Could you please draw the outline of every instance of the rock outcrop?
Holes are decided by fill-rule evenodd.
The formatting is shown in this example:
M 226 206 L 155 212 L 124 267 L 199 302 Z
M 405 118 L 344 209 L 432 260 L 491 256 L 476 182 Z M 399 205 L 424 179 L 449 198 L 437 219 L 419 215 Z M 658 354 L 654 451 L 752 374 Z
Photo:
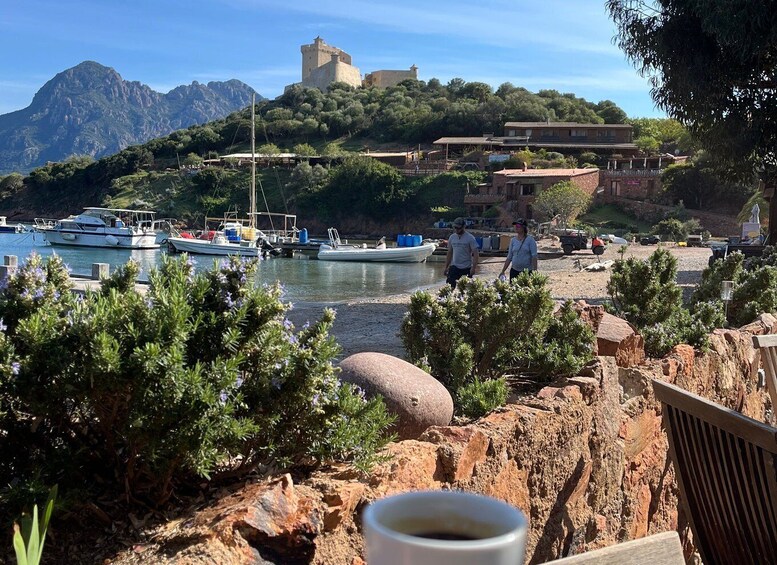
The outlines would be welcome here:
M 777 330 L 777 320 L 766 315 L 744 331 L 718 330 L 712 334 L 710 351 L 698 352 L 687 346 L 677 346 L 666 358 L 628 367 L 619 366 L 615 356 L 603 356 L 582 375 L 552 383 L 531 400 L 503 408 L 468 426 L 431 426 L 417 439 L 401 441 L 387 447 L 392 458 L 365 477 L 346 466 L 321 471 L 295 486 L 288 476 L 249 486 L 155 536 L 157 545 L 146 550 L 143 559 L 146 563 L 172 555 L 178 563 L 278 563 L 361 564 L 363 553 L 359 513 L 369 501 L 395 493 L 421 489 L 453 488 L 482 493 L 503 499 L 523 510 L 530 520 L 526 563 L 539 563 L 668 530 L 679 530 L 689 557 L 694 551 L 686 519 L 678 508 L 678 493 L 672 464 L 667 460 L 667 440 L 661 426 L 661 409 L 654 397 L 650 380 L 660 378 L 763 421 L 769 398 L 752 377 L 759 364 L 748 333 L 767 333 Z M 115 563 L 137 563 L 130 551 Z

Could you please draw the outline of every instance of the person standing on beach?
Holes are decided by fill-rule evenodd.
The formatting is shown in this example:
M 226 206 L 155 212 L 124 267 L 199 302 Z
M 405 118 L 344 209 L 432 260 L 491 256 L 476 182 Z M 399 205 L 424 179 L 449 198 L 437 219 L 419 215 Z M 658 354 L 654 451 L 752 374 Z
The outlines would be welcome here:
M 538 254 L 536 241 L 528 232 L 527 221 L 520 219 L 512 223 L 516 232 L 516 236 L 511 239 L 506 259 L 499 277 L 503 277 L 508 265 L 511 265 L 510 272 L 510 281 L 522 271 L 536 271 L 538 266 Z
M 477 267 L 479 257 L 477 243 L 475 237 L 465 230 L 465 220 L 462 218 L 456 218 L 453 223 L 454 233 L 448 238 L 448 249 L 447 253 L 444 273 L 446 276 L 446 282 L 455 289 L 457 281 L 463 276 L 473 277 Z

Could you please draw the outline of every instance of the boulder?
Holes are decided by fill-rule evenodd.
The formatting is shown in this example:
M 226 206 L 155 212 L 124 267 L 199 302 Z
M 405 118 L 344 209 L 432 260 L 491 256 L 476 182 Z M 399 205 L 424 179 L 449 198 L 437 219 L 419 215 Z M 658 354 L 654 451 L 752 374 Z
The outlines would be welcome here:
M 623 319 L 604 312 L 596 331 L 598 355 L 615 357 L 618 366 L 627 367 L 638 365 L 645 360 L 644 341 L 633 326 Z
M 444 426 L 449 424 L 453 415 L 453 403 L 451 395 L 443 385 L 426 372 L 405 361 L 389 355 L 378 353 L 365 352 L 352 355 L 344 359 L 339 365 L 341 370 L 340 380 L 360 386 L 369 398 L 379 394 L 383 397 L 389 411 L 397 416 L 394 428 L 400 439 L 416 439 L 430 426 Z

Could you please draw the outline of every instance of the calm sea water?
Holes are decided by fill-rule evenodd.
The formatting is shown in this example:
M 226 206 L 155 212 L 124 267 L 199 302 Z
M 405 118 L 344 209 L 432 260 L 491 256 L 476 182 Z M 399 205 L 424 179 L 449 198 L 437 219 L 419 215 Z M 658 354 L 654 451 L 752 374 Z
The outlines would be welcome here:
M 444 282 L 442 262 L 433 262 L 413 264 L 363 263 L 335 262 L 300 259 L 275 258 L 260 262 L 257 280 L 262 283 L 282 282 L 286 290 L 285 298 L 290 301 L 336 302 L 359 298 L 402 293 Z M 114 249 L 53 247 L 45 244 L 40 234 L 0 234 L 0 255 L 16 255 L 21 263 L 30 253 L 35 252 L 45 257 L 55 253 L 60 256 L 75 274 L 90 275 L 92 263 L 109 263 L 112 269 L 132 258 L 140 264 L 142 270 L 140 278 L 146 279 L 149 271 L 159 264 L 164 251 L 158 250 L 118 250 Z M 213 263 L 214 257 L 193 256 L 198 269 L 208 269 Z

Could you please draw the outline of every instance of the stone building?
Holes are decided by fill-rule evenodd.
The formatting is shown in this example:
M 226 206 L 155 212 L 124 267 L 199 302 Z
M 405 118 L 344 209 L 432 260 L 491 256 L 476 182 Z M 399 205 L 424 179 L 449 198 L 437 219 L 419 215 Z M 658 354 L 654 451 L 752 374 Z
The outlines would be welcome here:
M 363 87 L 369 87 L 373 86 L 377 87 L 386 88 L 398 85 L 402 81 L 409 79 L 418 80 L 417 65 L 412 65 L 409 71 L 399 70 L 385 70 L 375 71 L 366 75 L 363 82 Z
M 408 70 L 380 70 L 367 74 L 363 81 L 358 67 L 353 66 L 351 56 L 343 50 L 325 43 L 320 36 L 314 39 L 313 44 L 301 45 L 302 61 L 302 83 L 296 83 L 306 87 L 317 88 L 325 92 L 333 82 L 342 82 L 354 87 L 369 87 L 373 86 L 384 88 L 395 86 L 404 80 L 411 79 L 417 80 L 418 74 L 418 68 L 414 65 Z M 295 85 L 288 85 L 286 90 Z
M 589 195 L 594 195 L 599 184 L 599 169 L 505 169 L 494 173 L 491 184 L 477 185 L 476 192 L 466 195 L 464 202 L 470 216 L 482 216 L 485 211 L 496 206 L 508 208 L 513 217 L 522 217 L 528 219 L 534 219 L 533 202 L 541 191 L 561 181 L 569 181 L 581 188 Z
M 302 86 L 317 88 L 324 91 L 334 82 L 343 82 L 355 87 L 361 86 L 362 82 L 360 70 L 351 64 L 352 60 L 350 55 L 339 48 L 326 44 L 321 37 L 316 37 L 313 43 L 301 46 L 302 60 Z

